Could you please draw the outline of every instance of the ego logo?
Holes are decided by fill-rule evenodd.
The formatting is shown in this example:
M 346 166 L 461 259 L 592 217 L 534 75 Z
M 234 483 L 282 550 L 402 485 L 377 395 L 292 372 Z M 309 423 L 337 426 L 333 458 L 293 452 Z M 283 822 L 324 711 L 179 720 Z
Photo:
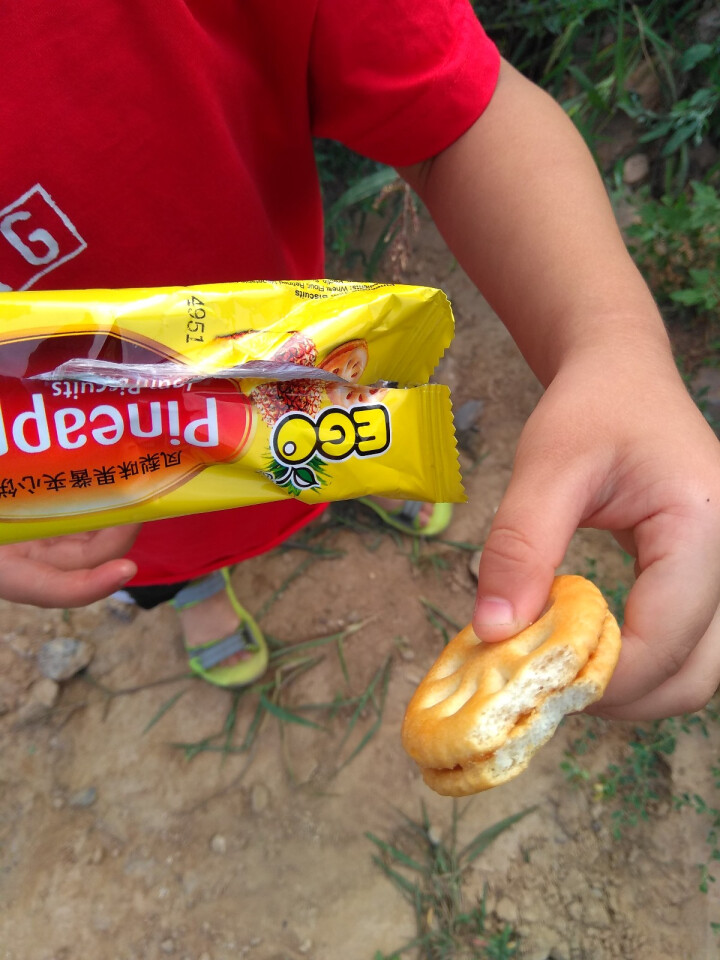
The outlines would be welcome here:
M 349 409 L 334 407 L 325 408 L 315 419 L 301 412 L 292 412 L 281 418 L 275 426 L 270 443 L 273 458 L 267 476 L 294 496 L 305 490 L 322 486 L 328 463 L 342 461 L 352 457 L 371 457 L 380 455 L 390 447 L 391 435 L 389 411 L 383 404 L 356 405 Z

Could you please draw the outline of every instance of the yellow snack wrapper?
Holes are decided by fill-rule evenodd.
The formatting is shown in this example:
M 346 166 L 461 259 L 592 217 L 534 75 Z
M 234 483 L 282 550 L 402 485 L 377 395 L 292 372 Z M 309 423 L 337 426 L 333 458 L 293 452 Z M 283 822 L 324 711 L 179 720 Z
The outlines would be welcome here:
M 0 293 L 0 543 L 296 497 L 310 504 L 374 494 L 446 503 L 464 500 L 456 451 L 448 388 L 425 383 L 453 337 L 453 318 L 448 300 L 440 290 L 418 286 L 312 280 L 223 284 L 183 288 Z

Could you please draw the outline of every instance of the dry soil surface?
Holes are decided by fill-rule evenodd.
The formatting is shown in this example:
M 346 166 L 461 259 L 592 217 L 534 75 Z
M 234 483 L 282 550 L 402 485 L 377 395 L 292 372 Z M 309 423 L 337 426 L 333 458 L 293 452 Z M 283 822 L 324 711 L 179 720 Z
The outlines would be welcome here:
M 378 849 L 367 833 L 410 851 L 407 818 L 419 822 L 424 804 L 435 838 L 447 837 L 454 804 L 429 792 L 400 746 L 399 729 L 406 702 L 452 627 L 469 620 L 474 599 L 469 550 L 441 542 L 413 552 L 410 542 L 340 524 L 337 517 L 372 521 L 346 507 L 303 544 L 247 562 L 233 574 L 239 594 L 259 616 L 267 635 L 286 645 L 339 634 L 345 639 L 298 651 L 294 670 L 281 672 L 282 690 L 266 692 L 272 708 L 293 711 L 323 727 L 302 726 L 265 710 L 260 728 L 251 727 L 260 695 L 244 695 L 234 716 L 232 695 L 187 677 L 175 617 L 166 607 L 129 617 L 105 602 L 69 613 L 0 604 L 0 960 L 301 960 L 371 960 L 389 955 L 416 935 L 413 909 L 372 860 Z M 511 814 L 535 808 L 478 857 L 464 879 L 466 909 L 485 894 L 489 932 L 511 923 L 519 957 L 529 960 L 709 960 L 716 955 L 709 922 L 720 917 L 719 904 L 698 891 L 698 863 L 707 860 L 706 823 L 692 811 L 676 812 L 668 799 L 655 805 L 651 820 L 613 840 L 609 808 L 588 785 L 573 788 L 560 768 L 567 746 L 587 729 L 585 717 L 573 717 L 515 782 L 461 803 L 460 845 Z M 458 335 L 437 376 L 453 388 L 456 408 L 475 400 L 476 425 L 463 436 L 462 463 L 470 502 L 456 509 L 447 541 L 481 544 L 508 479 L 517 435 L 541 392 L 513 344 L 430 227 L 424 227 L 410 276 L 446 290 L 455 305 Z M 667 762 L 665 795 L 695 789 L 713 803 L 710 767 L 717 754 L 717 734 L 687 736 Z M 631 573 L 610 540 L 590 530 L 574 540 L 562 570 L 584 573 L 594 569 L 602 584 L 626 583 Z M 55 687 L 40 678 L 37 655 L 44 642 L 58 635 L 89 641 L 95 652 L 85 672 Z M 587 764 L 596 771 L 621 758 L 630 727 L 594 725 L 598 743 Z M 374 680 L 373 694 L 353 724 L 353 706 L 301 711 L 301 706 L 359 697 Z M 465 956 L 486 957 L 480 938 Z

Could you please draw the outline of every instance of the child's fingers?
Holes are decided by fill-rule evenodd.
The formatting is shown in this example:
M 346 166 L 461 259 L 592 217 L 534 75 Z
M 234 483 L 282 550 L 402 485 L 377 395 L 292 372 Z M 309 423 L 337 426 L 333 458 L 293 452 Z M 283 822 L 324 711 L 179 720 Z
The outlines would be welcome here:
M 637 539 L 641 572 L 629 595 L 626 605 L 621 658 L 602 703 L 603 711 L 634 704 L 653 711 L 662 703 L 675 703 L 679 712 L 697 709 L 705 704 L 720 680 L 720 639 L 717 613 L 720 602 L 720 582 L 716 574 L 720 566 L 720 532 L 697 516 L 692 520 L 665 515 L 651 518 L 638 528 Z
M 617 705 L 612 705 L 617 699 L 614 686 L 609 686 L 607 696 L 595 707 L 587 711 L 612 719 L 626 719 L 647 721 L 696 711 L 705 706 L 716 691 L 720 682 L 720 607 L 704 635 L 678 672 L 654 689 L 631 702 L 620 700 Z M 620 695 L 622 695 L 622 673 L 616 672 Z M 624 697 L 631 695 L 630 690 L 626 687 Z
M 35 541 L 27 545 L 28 556 L 64 570 L 92 568 L 113 559 L 121 557 L 129 551 L 141 528 L 141 523 L 109 527 L 98 530 Z M 20 550 L 23 545 L 16 545 Z
M 30 604 L 41 607 L 56 608 L 83 606 L 108 596 L 117 590 L 135 574 L 137 569 L 134 563 L 126 559 L 111 560 L 96 567 L 72 570 L 63 570 L 41 561 L 28 558 L 20 558 L 14 563 L 4 564 L 0 570 L 0 593 L 4 598 L 13 602 Z
M 478 576 L 478 593 L 473 619 L 474 630 L 481 639 L 491 641 L 504 639 L 523 629 L 540 616 L 547 601 L 553 579 L 579 521 L 582 507 L 577 482 L 573 487 L 567 479 L 560 479 L 556 470 L 516 470 L 497 512 L 482 552 Z
M 92 532 L 7 545 L 0 547 L 0 596 L 12 602 L 25 603 L 43 607 L 70 607 L 86 605 L 113 593 L 137 573 L 136 564 L 123 556 L 130 548 L 140 529 L 140 525 L 135 524 L 108 528 Z

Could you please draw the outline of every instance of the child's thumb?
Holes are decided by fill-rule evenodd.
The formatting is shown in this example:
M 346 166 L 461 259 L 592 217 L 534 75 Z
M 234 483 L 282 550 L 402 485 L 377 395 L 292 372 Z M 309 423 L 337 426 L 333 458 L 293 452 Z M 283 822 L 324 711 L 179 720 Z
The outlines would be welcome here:
M 556 570 L 562 561 L 571 537 L 576 529 L 578 516 L 573 504 L 574 496 L 551 481 L 544 490 L 538 489 L 541 485 L 514 478 L 497 512 L 482 552 L 478 576 L 478 593 L 473 619 L 474 632 L 483 640 L 492 641 L 505 639 L 525 628 L 542 614 L 547 601 Z

